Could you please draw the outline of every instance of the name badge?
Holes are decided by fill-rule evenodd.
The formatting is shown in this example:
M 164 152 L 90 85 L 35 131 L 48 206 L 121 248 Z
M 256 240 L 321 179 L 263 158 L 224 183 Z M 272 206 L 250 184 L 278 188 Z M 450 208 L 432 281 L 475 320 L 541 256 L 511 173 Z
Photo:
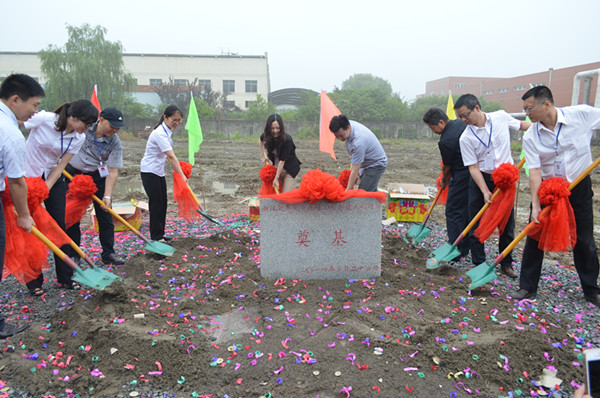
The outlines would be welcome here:
M 98 172 L 99 170 L 100 177 L 108 177 L 109 175 L 109 173 L 107 165 L 101 164 L 98 167 Z
M 490 170 L 494 170 L 495 163 L 495 159 L 493 153 L 489 152 L 488 152 L 484 160 L 484 168 L 486 171 Z
M 554 176 L 557 177 L 564 177 L 565 175 L 564 171 L 564 167 L 562 159 L 556 159 L 554 162 Z

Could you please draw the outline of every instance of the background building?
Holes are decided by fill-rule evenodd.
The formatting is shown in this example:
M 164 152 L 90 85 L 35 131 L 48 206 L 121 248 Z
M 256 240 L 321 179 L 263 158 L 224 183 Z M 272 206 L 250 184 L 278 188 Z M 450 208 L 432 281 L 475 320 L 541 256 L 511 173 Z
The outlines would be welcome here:
M 507 78 L 477 77 L 458 77 L 452 76 L 426 82 L 426 93 L 418 97 L 438 95 L 446 97 L 451 90 L 455 102 L 458 96 L 469 93 L 485 98 L 487 101 L 500 103 L 507 112 L 514 113 L 522 112 L 522 102 L 521 97 L 531 86 L 546 85 L 552 90 L 556 106 L 571 106 L 574 78 L 577 73 L 590 70 L 600 69 L 600 61 L 561 69 L 555 69 L 551 68 L 547 71 Z M 598 84 L 598 75 L 592 78 L 588 103 L 594 105 Z M 582 78 L 578 103 L 584 103 L 584 83 Z
M 270 91 L 270 83 L 267 53 L 263 55 L 238 55 L 234 54 L 218 55 L 145 54 L 123 54 L 124 67 L 136 79 L 138 86 L 132 93 L 136 101 L 155 106 L 160 104 L 160 99 L 152 87 L 164 83 L 168 83 L 170 78 L 183 86 L 187 85 L 197 79 L 197 85 L 208 87 L 227 95 L 227 102 L 245 110 L 251 102 L 255 101 L 258 94 L 267 99 Z M 6 76 L 12 73 L 25 73 L 37 79 L 42 85 L 46 83 L 46 78 L 41 74 L 40 60 L 36 52 L 0 52 L 0 76 Z

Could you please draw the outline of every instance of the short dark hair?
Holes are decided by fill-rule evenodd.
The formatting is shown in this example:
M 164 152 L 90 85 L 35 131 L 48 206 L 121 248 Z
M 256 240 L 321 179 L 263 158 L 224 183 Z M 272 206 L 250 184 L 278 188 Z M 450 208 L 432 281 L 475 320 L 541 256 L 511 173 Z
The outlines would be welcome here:
M 423 117 L 423 122 L 430 125 L 437 125 L 441 121 L 448 123 L 449 119 L 445 112 L 441 109 L 436 107 L 432 107 L 426 111 Z
M 458 109 L 462 107 L 462 106 L 466 106 L 469 110 L 473 110 L 477 105 L 481 107 L 481 106 L 477 98 L 472 94 L 464 94 L 457 100 L 454 106 L 454 109 Z
M 331 120 L 329 126 L 330 131 L 333 133 L 337 133 L 340 129 L 340 128 L 345 130 L 350 126 L 350 122 L 346 115 L 340 114 L 342 115 L 334 116 Z
M 46 96 L 44 90 L 38 82 L 30 76 L 25 74 L 12 74 L 5 78 L 0 87 L 0 98 L 7 100 L 14 95 L 18 95 L 23 101 L 27 101 L 30 97 L 34 97 L 38 96 L 42 97 Z
M 520 98 L 524 101 L 530 97 L 534 97 L 535 101 L 539 104 L 545 103 L 543 102 L 548 101 L 554 106 L 553 96 L 551 91 L 548 87 L 541 85 L 543 86 L 538 86 L 534 87 L 529 90 Z

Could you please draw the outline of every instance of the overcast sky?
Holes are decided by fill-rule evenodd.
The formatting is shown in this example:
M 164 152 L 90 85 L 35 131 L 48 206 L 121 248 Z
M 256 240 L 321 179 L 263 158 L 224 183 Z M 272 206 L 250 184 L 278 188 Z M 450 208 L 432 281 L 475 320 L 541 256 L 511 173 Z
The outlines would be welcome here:
M 78 26 L 85 23 L 106 27 L 108 40 L 120 41 L 127 53 L 220 54 L 230 52 L 242 55 L 268 55 L 272 90 L 293 87 L 330 91 L 354 73 L 369 73 L 383 78 L 392 84 L 393 90 L 407 100 L 424 93 L 426 81 L 451 76 L 509 77 L 600 61 L 600 0 L 502 0 L 455 1 L 399 0 L 388 1 L 322 0 L 281 1 L 198 0 L 160 1 L 156 0 L 44 1 L 19 0 L 6 8 L 0 26 L 0 51 L 39 51 L 51 44 L 62 46 L 67 41 L 66 24 Z

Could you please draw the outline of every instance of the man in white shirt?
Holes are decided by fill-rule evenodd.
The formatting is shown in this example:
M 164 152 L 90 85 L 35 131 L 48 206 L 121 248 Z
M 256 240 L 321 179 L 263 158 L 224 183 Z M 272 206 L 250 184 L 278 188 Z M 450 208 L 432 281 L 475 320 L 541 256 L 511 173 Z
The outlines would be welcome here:
M 510 143 L 510 129 L 526 130 L 532 123 L 517 120 L 502 110 L 489 113 L 484 113 L 477 98 L 471 94 L 465 94 L 457 100 L 454 107 L 457 117 L 468 125 L 461 137 L 459 142 L 464 165 L 468 167 L 472 178 L 469 184 L 469 218 L 472 220 L 485 203 L 489 203 L 495 186 L 492 177 L 493 171 L 504 163 L 514 164 L 512 157 Z M 470 232 L 472 263 L 478 265 L 486 261 L 484 245 L 474 236 L 473 231 L 477 228 L 478 222 Z M 499 252 L 503 251 L 514 239 L 514 214 L 511 210 L 511 214 L 499 241 Z M 501 271 L 506 275 L 514 279 L 519 275 L 513 267 L 511 252 L 501 262 Z
M 5 79 L 0 87 L 0 196 L 5 192 L 5 176 L 8 182 L 10 194 L 18 214 L 17 225 L 29 233 L 33 224 L 33 220 L 29 212 L 27 201 L 27 186 L 25 180 L 25 140 L 19 129 L 17 120 L 27 120 L 37 111 L 40 103 L 41 97 L 45 95 L 43 88 L 30 76 L 22 74 L 12 74 Z M 27 329 L 29 325 L 18 326 L 6 323 L 4 317 L 0 314 L 0 339 L 4 339 Z M 2 203 L 0 199 L 0 277 L 4 264 L 4 254 L 6 241 L 4 213 L 2 209 Z
M 592 162 L 591 145 L 593 130 L 600 129 L 600 109 L 585 105 L 581 105 L 559 108 L 555 107 L 550 89 L 544 86 L 537 86 L 526 92 L 522 97 L 524 110 L 534 124 L 524 134 L 523 147 L 530 173 L 531 207 L 531 219 L 537 223 L 541 208 L 538 190 L 544 178 L 560 177 L 572 183 Z M 585 299 L 600 307 L 600 289 L 597 282 L 600 268 L 593 231 L 594 222 L 591 179 L 589 175 L 572 189 L 569 199 L 575 215 L 577 240 L 573 250 L 574 264 L 579 276 Z M 523 254 L 520 276 L 520 289 L 511 295 L 515 300 L 535 297 L 541 273 L 544 252 L 538 248 L 538 241 L 528 236 L 526 242 Z

